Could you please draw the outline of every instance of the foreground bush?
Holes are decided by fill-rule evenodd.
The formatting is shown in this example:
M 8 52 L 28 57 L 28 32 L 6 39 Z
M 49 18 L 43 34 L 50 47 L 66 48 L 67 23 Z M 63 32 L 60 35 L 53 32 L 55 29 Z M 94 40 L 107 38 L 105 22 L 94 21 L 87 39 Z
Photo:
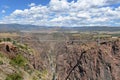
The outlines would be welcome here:
M 23 80 L 22 76 L 20 75 L 22 74 L 15 73 L 14 74 L 8 75 L 6 79 L 4 80 Z
M 19 66 L 20 67 L 25 66 L 27 62 L 27 60 L 20 54 L 18 55 L 10 61 L 10 64 Z

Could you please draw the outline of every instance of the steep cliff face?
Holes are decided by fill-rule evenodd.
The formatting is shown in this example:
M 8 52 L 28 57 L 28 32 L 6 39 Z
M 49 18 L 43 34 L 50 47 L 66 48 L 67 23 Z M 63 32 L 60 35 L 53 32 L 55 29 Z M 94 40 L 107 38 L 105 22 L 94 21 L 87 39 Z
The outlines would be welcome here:
M 120 80 L 120 75 L 119 77 L 120 71 L 120 41 L 118 40 L 114 41 L 102 42 L 98 44 L 95 42 L 87 44 L 79 45 L 65 45 L 63 46 L 64 48 L 59 49 L 57 57 L 56 67 L 57 75 L 57 80 Z

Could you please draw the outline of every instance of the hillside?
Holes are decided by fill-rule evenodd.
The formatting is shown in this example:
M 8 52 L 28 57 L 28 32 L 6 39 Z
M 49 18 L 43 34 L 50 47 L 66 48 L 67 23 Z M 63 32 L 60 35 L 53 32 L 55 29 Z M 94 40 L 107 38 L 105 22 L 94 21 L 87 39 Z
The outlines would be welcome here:
M 34 67 L 36 66 L 35 63 L 35 57 L 34 50 L 33 50 L 26 45 L 25 44 L 21 44 L 15 41 L 8 38 L 9 39 L 1 39 L 0 42 L 0 80 L 42 80 L 40 79 L 45 80 L 47 80 L 46 74 L 47 76 L 46 70 L 43 70 L 42 67 L 40 67 L 38 68 L 42 70 L 38 70 Z

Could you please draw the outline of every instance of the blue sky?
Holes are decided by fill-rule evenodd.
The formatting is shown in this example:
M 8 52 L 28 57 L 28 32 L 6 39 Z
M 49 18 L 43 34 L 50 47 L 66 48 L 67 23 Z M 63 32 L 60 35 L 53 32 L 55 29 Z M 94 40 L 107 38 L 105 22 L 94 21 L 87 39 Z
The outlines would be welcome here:
M 39 25 L 48 26 L 95 26 L 99 25 L 108 26 L 120 26 L 120 0 L 0 0 L 0 23 L 10 23 L 27 24 Z
M 42 4 L 40 5 L 45 5 L 49 4 L 49 1 L 51 0 L 10 0 L 12 1 L 8 0 L 0 0 L 0 6 L 1 4 L 0 9 L 1 11 L 5 9 L 6 11 L 7 16 L 8 15 L 14 11 L 14 10 L 19 9 L 23 10 L 27 8 L 29 8 L 29 6 L 28 5 L 32 3 L 35 3 L 37 5 Z

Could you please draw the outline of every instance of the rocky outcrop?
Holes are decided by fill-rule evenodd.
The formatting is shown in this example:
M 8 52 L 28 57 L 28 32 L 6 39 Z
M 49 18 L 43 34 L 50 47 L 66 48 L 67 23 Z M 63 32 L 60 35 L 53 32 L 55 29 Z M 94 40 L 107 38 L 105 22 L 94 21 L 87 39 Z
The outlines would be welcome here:
M 15 51 L 16 50 L 16 46 L 15 46 L 10 42 L 1 42 L 0 45 L 0 49 L 5 51 L 8 52 Z
M 120 80 L 120 75 L 119 77 L 120 71 L 120 41 L 118 40 L 114 41 L 110 41 L 104 42 L 99 43 L 99 44 L 95 42 L 87 44 L 79 45 L 64 45 L 63 48 L 59 49 L 57 57 L 56 66 L 56 68 L 57 80 Z
M 35 61 L 34 60 L 35 58 L 33 52 L 29 49 L 31 48 L 29 48 L 23 44 L 18 43 L 14 44 L 12 42 L 8 42 L 7 41 L 3 42 L 0 42 L 0 80 L 38 80 L 42 79 L 42 80 L 44 79 L 45 80 L 44 76 L 43 76 L 39 74 L 43 74 L 43 72 L 40 72 L 38 69 L 34 68 Z M 39 68 L 41 68 L 40 66 Z M 45 73 L 44 75 L 46 75 Z

